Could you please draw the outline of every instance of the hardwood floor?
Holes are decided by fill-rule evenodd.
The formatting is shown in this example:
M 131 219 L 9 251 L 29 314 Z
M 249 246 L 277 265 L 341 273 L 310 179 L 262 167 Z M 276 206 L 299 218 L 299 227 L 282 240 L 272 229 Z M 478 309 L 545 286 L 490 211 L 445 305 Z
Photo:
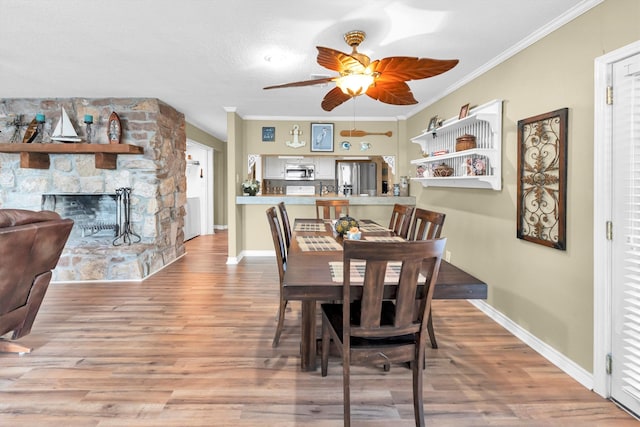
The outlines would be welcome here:
M 188 254 L 143 282 L 51 284 L 31 334 L 19 341 L 34 348 L 29 355 L 0 354 L 0 426 L 123 426 L 342 426 L 341 366 L 337 358 L 330 361 L 329 376 L 299 371 L 299 304 L 291 303 L 278 349 L 271 348 L 278 302 L 277 273 L 274 258 L 247 258 L 238 265 L 226 265 L 226 232 L 203 236 L 187 242 Z M 427 423 L 434 426 L 611 426 L 638 425 L 634 419 L 612 403 L 584 388 L 465 301 L 435 301 L 435 323 L 440 349 L 428 351 L 424 398 Z M 352 368 L 352 421 L 354 426 L 413 426 L 411 371 L 395 365 L 388 374 L 377 368 Z

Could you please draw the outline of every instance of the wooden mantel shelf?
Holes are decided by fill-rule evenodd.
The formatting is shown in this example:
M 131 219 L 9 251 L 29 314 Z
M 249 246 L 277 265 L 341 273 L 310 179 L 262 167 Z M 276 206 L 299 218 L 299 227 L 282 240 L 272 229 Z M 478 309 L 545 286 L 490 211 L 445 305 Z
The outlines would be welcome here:
M 117 154 L 143 154 L 144 150 L 142 147 L 128 144 L 100 144 L 78 143 L 12 143 L 10 144 L 4 143 L 0 145 L 0 152 L 5 153 L 20 153 L 20 167 L 25 168 L 48 169 L 50 165 L 49 154 L 95 154 L 95 167 L 101 169 L 116 169 L 117 165 Z

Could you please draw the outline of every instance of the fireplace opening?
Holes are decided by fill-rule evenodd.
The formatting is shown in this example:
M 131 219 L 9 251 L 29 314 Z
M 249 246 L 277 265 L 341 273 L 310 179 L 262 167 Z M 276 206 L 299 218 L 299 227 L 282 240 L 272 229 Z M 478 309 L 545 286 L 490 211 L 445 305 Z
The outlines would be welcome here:
M 55 211 L 64 218 L 71 218 L 75 222 L 69 238 L 69 242 L 89 241 L 95 243 L 111 243 L 118 234 L 119 228 L 117 214 L 117 195 L 104 193 L 64 193 L 60 194 L 42 194 L 41 209 Z

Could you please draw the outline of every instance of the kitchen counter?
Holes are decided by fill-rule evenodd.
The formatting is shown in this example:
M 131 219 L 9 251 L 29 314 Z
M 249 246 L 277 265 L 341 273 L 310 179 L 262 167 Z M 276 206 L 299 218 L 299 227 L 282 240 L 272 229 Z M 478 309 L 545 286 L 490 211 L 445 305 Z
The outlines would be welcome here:
M 302 196 L 294 195 L 259 195 L 255 196 L 236 196 L 236 204 L 241 205 L 275 205 L 283 200 L 288 205 L 315 205 L 315 199 L 338 199 L 345 198 L 349 200 L 351 205 L 393 205 L 397 203 L 404 204 L 415 205 L 416 201 L 415 196 L 410 196 L 402 197 L 390 195 L 378 196 L 348 196 L 350 197 L 331 195 L 325 195 L 321 196 L 317 195 Z

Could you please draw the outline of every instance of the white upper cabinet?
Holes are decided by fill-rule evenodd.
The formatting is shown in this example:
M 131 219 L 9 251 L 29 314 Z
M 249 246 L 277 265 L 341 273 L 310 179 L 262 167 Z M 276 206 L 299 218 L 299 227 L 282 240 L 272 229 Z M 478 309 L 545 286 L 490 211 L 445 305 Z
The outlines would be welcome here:
M 276 156 L 265 156 L 265 179 L 285 179 L 285 159 L 282 159 Z
M 315 180 L 320 180 L 324 179 L 333 180 L 335 179 L 335 165 L 336 161 L 335 157 L 325 156 L 316 156 L 315 159 Z

